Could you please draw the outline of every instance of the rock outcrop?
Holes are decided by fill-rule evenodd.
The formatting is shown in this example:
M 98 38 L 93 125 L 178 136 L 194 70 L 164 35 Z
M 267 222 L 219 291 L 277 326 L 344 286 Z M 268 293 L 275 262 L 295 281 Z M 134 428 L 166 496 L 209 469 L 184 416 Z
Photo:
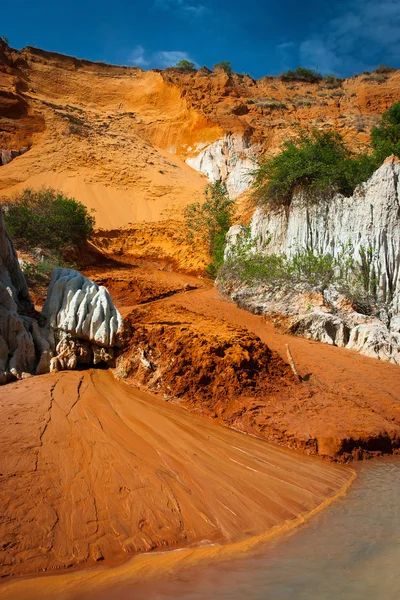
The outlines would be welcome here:
M 289 290 L 276 290 L 260 283 L 257 287 L 249 287 L 238 282 L 225 282 L 222 287 L 238 304 L 255 312 L 275 315 L 275 319 L 289 331 L 306 337 L 356 350 L 369 356 L 400 364 L 400 161 L 392 156 L 378 169 L 368 181 L 357 188 L 353 196 L 348 198 L 338 194 L 332 201 L 312 204 L 306 203 L 300 195 L 294 197 L 289 210 L 271 211 L 257 209 L 251 221 L 250 230 L 255 250 L 262 253 L 293 256 L 298 250 L 311 249 L 320 254 L 331 254 L 337 258 L 346 246 L 350 248 L 354 259 L 360 264 L 363 259 L 366 271 L 376 283 L 376 310 L 374 316 L 357 313 L 350 302 L 335 289 L 312 289 L 303 283 Z M 230 229 L 226 258 L 231 253 L 242 231 L 240 225 Z
M 79 364 L 97 364 L 101 362 L 113 364 L 115 356 L 115 350 L 121 346 L 120 335 L 122 327 L 122 319 L 111 298 L 106 288 L 98 285 L 75 270 L 60 268 L 56 268 L 53 272 L 42 314 L 45 320 L 44 329 L 52 349 L 56 354 L 51 363 L 51 370 L 57 370 L 65 368 L 74 368 Z
M 23 149 L 17 150 L 4 149 L 0 150 L 0 166 L 6 165 L 10 162 L 15 158 L 23 154 L 28 151 L 28 148 L 24 147 Z
M 2 212 L 0 208 L 0 384 L 4 384 L 13 379 L 27 376 L 35 372 L 37 364 L 37 355 L 41 357 L 39 363 L 42 369 L 45 363 L 49 366 L 50 356 L 49 345 L 41 333 L 35 319 L 31 316 L 34 310 L 26 280 L 21 270 L 13 243 L 6 230 Z
M 2 211 L 0 209 L 0 385 L 16 379 L 23 378 L 33 374 L 43 374 L 50 370 L 73 369 L 79 364 L 94 365 L 101 363 L 113 364 L 116 353 L 121 344 L 119 336 L 122 328 L 122 319 L 105 287 L 99 286 L 76 271 L 68 269 L 55 269 L 52 278 L 43 312 L 37 319 L 25 277 L 21 270 L 13 243 L 6 230 Z
M 232 135 L 228 134 L 223 138 L 214 142 L 202 150 L 195 156 L 186 160 L 187 164 L 196 170 L 206 175 L 210 182 L 221 181 L 225 183 L 229 194 L 231 198 L 235 198 L 250 187 L 252 180 L 251 172 L 254 168 L 256 153 L 256 147 L 252 145 L 246 137 L 238 135 Z

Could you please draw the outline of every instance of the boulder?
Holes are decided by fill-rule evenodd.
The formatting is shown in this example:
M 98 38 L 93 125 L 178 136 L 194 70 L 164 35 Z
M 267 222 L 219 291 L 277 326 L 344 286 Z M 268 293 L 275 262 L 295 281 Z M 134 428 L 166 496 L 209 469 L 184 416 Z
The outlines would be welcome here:
M 42 314 L 43 324 L 42 330 L 46 332 L 46 337 L 55 356 L 52 361 L 51 370 L 68 369 L 74 368 L 79 364 L 91 364 L 95 365 L 102 362 L 112 365 L 121 344 L 122 317 L 114 305 L 106 288 L 98 285 L 75 270 L 62 268 L 56 268 L 53 272 Z

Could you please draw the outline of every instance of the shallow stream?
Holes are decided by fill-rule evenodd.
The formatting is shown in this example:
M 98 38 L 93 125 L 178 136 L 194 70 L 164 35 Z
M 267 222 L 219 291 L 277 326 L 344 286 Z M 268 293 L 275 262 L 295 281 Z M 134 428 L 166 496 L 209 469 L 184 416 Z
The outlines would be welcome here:
M 139 588 L 136 582 L 130 585 L 126 582 L 119 588 L 96 595 L 96 600 L 176 600 L 293 600 L 392 600 L 400 598 L 400 458 L 391 458 L 357 464 L 358 477 L 346 496 L 309 521 L 307 525 L 251 554 L 228 562 L 217 562 L 171 573 L 163 579 Z

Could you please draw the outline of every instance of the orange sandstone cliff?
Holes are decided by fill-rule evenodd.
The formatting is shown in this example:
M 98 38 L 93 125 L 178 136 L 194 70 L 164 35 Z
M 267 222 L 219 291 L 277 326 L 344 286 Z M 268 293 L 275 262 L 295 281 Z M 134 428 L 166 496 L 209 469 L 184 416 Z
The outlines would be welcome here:
M 180 219 L 184 205 L 201 199 L 207 180 L 199 171 L 209 176 L 227 178 L 234 196 L 240 194 L 248 184 L 245 174 L 255 157 L 264 152 L 275 152 L 285 139 L 295 135 L 301 127 L 333 128 L 341 132 L 354 148 L 360 148 L 367 142 L 370 128 L 398 97 L 400 74 L 397 70 L 384 75 L 361 75 L 333 83 L 325 80 L 318 83 L 286 82 L 279 77 L 266 77 L 255 81 L 247 75 L 234 74 L 230 76 L 221 69 L 212 72 L 205 68 L 189 73 L 174 69 L 143 72 L 140 68 L 112 66 L 73 58 L 28 47 L 18 52 L 2 44 L 0 48 L 0 147 L 6 160 L 0 171 L 0 194 L 8 196 L 25 187 L 52 186 L 72 195 L 96 211 L 97 226 L 108 230 L 142 222 L 155 222 Z M 11 149 L 17 157 L 9 162 Z

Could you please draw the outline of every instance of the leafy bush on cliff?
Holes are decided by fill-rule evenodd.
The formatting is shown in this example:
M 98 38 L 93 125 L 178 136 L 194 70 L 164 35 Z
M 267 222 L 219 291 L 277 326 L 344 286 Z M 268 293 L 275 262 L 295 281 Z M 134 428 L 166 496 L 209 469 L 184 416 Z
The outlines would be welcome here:
M 393 154 L 400 158 L 400 102 L 396 101 L 383 115 L 380 124 L 372 128 L 371 133 L 371 143 L 378 163 L 382 163 L 384 159 Z
M 314 70 L 303 67 L 298 67 L 294 70 L 289 70 L 285 72 L 281 75 L 282 80 L 287 81 L 301 81 L 311 83 L 316 83 L 322 80 L 322 75 L 318 72 Z
M 325 75 L 323 79 L 325 84 L 325 87 L 330 89 L 334 89 L 342 86 L 342 80 L 334 76 L 335 75 L 327 74 L 329 75 Z
M 232 72 L 232 67 L 230 62 L 226 61 L 223 61 L 219 63 L 213 65 L 214 69 L 217 68 L 221 68 L 229 75 L 231 75 L 233 71 Z
M 195 63 L 187 60 L 186 59 L 182 59 L 176 63 L 175 68 L 176 68 L 187 71 L 194 71 L 195 69 Z
M 396 71 L 396 68 L 384 64 L 381 64 L 375 69 L 375 73 L 382 74 L 388 74 L 392 73 Z
M 312 201 L 318 201 L 323 198 L 328 198 L 338 192 L 348 195 L 352 194 L 356 185 L 365 180 L 371 175 L 375 168 L 376 162 L 373 156 L 368 154 L 354 155 L 346 146 L 341 135 L 335 132 L 321 132 L 316 130 L 309 135 L 302 134 L 297 140 L 284 142 L 281 153 L 260 163 L 259 167 L 254 171 L 254 198 L 257 204 L 268 204 L 272 207 L 289 206 L 295 191 L 303 191 L 304 197 Z
M 289 206 L 295 192 L 302 191 L 304 199 L 314 202 L 331 198 L 337 192 L 350 196 L 359 183 L 366 181 L 388 156 L 394 154 L 400 157 L 400 102 L 396 102 L 383 114 L 380 124 L 371 129 L 371 152 L 356 154 L 350 151 L 339 133 L 331 131 L 323 132 L 316 130 L 309 134 L 301 134 L 297 139 L 284 142 L 282 150 L 278 155 L 262 160 L 254 171 L 253 198 L 257 204 L 267 204 L 272 208 Z
M 185 222 L 188 239 L 192 242 L 199 242 L 207 245 L 207 248 L 212 260 L 207 268 L 208 275 L 214 278 L 219 268 L 223 263 L 225 244 L 226 246 L 226 235 L 232 223 L 233 205 L 233 200 L 230 199 L 225 185 L 219 181 L 208 185 L 205 191 L 205 200 L 201 205 L 199 202 L 188 205 L 184 211 Z
M 79 246 L 91 235 L 95 222 L 94 218 L 83 204 L 78 201 L 52 189 L 45 189 L 37 191 L 27 189 L 14 197 L 12 202 L 5 204 L 5 222 L 10 235 L 14 240 L 18 248 L 28 250 L 37 247 L 58 252 L 64 246 Z

